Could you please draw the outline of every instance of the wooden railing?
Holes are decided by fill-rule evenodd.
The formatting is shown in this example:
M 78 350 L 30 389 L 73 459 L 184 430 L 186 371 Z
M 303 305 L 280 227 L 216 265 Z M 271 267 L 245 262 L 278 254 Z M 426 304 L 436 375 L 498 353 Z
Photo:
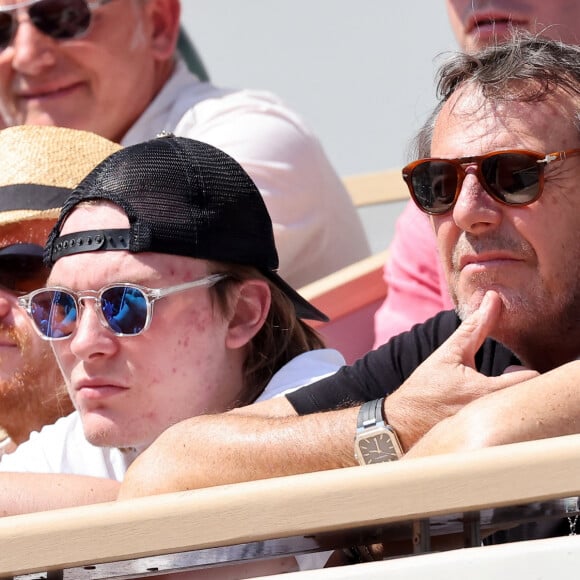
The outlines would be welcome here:
M 390 169 L 378 172 L 348 176 L 343 178 L 343 182 L 353 201 L 355 207 L 363 207 L 371 205 L 381 204 L 405 200 L 409 200 L 409 193 L 406 185 L 402 177 L 400 169 Z
M 111 503 L 9 517 L 0 519 L 0 578 L 49 570 L 52 577 L 79 578 L 88 566 L 93 578 L 104 569 L 109 570 L 107 577 L 123 577 L 124 560 L 133 560 L 131 570 L 142 575 L 173 569 L 170 557 L 164 557 L 162 566 L 139 569 L 139 558 L 190 551 L 191 562 L 203 565 L 239 559 L 239 552 L 218 549 L 242 544 L 256 558 L 321 550 L 377 540 L 412 546 L 411 552 L 431 551 L 430 544 L 462 533 L 471 545 L 479 545 L 480 530 L 490 528 L 492 512 L 495 527 L 508 527 L 530 518 L 563 517 L 571 504 L 560 499 L 580 495 L 580 434 L 463 453 L 286 477 Z M 502 517 L 502 507 L 520 506 L 520 510 L 509 509 Z

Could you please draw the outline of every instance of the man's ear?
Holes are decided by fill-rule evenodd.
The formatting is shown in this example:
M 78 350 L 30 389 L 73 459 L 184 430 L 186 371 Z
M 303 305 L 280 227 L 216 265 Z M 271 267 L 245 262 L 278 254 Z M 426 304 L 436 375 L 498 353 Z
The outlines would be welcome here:
M 228 326 L 226 341 L 226 346 L 231 349 L 237 349 L 247 345 L 261 329 L 267 317 L 271 303 L 271 294 L 269 286 L 266 281 L 253 279 L 255 280 L 246 280 L 239 285 L 235 302 L 232 306 L 232 314 Z
M 179 0 L 149 0 L 145 5 L 145 9 L 150 29 L 150 45 L 152 53 L 156 60 L 163 62 L 171 60 L 175 52 L 180 26 L 180 4 Z

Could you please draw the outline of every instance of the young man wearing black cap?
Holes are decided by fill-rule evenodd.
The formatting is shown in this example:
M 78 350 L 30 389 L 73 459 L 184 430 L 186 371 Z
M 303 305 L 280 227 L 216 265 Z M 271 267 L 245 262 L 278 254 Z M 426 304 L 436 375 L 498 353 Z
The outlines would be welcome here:
M 324 349 L 318 335 L 299 318 L 324 319 L 324 315 L 303 299 L 276 274 L 277 260 L 271 221 L 259 191 L 243 169 L 231 157 L 207 144 L 182 138 L 166 136 L 116 152 L 91 172 L 67 200 L 47 244 L 45 258 L 53 267 L 46 287 L 19 298 L 41 337 L 51 342 L 77 412 L 42 430 L 0 463 L 1 513 L 7 514 L 107 499 L 116 496 L 117 484 L 134 458 L 171 424 L 202 413 L 217 413 L 303 385 L 335 371 L 344 361 L 337 352 Z M 70 488 L 50 486 L 38 474 L 10 473 L 23 471 L 76 474 L 101 478 L 102 494 L 97 483 L 71 478 Z
M 51 127 L 19 126 L 0 131 L 0 274 L 0 456 L 12 450 L 19 444 L 28 439 L 29 434 L 71 412 L 72 405 L 49 345 L 38 338 L 27 317 L 17 305 L 18 296 L 45 285 L 49 270 L 43 263 L 42 257 L 45 241 L 58 215 L 62 204 L 74 187 L 88 172 L 108 155 L 121 147 L 105 139 L 83 131 Z

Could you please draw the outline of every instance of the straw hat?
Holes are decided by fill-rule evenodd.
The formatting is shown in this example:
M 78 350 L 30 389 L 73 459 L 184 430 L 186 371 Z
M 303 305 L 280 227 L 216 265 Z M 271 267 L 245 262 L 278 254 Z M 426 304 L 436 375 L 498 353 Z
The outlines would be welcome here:
M 0 226 L 33 219 L 56 219 L 64 202 L 74 187 L 97 165 L 121 146 L 97 135 L 84 131 L 58 127 L 29 125 L 10 127 L 0 131 Z

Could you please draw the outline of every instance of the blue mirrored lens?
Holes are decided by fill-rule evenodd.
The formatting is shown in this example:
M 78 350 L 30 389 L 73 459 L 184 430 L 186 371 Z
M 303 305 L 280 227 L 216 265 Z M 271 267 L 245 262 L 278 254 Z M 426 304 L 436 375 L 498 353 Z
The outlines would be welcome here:
M 31 313 L 34 321 L 41 333 L 50 338 L 59 338 L 70 336 L 73 332 L 76 325 L 77 315 L 77 306 L 74 298 L 71 294 L 61 291 L 47 291 L 36 294 L 31 304 Z
M 147 319 L 147 298 L 139 288 L 118 286 L 107 289 L 102 295 L 101 300 L 101 308 L 105 318 L 112 330 L 118 334 L 127 334 L 125 335 L 137 334 L 145 328 Z

